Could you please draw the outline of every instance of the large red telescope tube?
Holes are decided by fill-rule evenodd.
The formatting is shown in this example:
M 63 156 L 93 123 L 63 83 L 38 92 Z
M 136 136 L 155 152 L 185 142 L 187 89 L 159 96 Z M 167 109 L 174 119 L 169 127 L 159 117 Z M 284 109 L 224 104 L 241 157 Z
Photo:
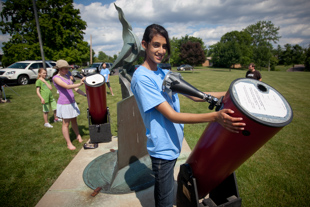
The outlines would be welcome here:
M 290 123 L 293 117 L 292 109 L 288 103 L 280 93 L 265 83 L 251 79 L 238 79 L 231 83 L 230 87 L 224 98 L 222 107 L 225 109 L 231 109 L 235 112 L 232 116 L 237 117 L 241 117 L 246 124 L 245 131 L 238 133 L 231 133 L 216 122 L 210 123 L 206 128 L 186 162 L 191 166 L 193 174 L 197 181 L 198 198 L 203 198 L 213 189 L 226 179 L 231 174 L 244 162 L 285 126 Z
M 92 124 L 95 125 L 106 123 L 107 123 L 107 111 L 106 92 L 105 81 L 104 77 L 100 74 L 96 74 L 88 76 L 87 76 L 84 82 L 85 82 L 85 86 L 86 90 L 89 109 L 89 116 L 90 114 Z

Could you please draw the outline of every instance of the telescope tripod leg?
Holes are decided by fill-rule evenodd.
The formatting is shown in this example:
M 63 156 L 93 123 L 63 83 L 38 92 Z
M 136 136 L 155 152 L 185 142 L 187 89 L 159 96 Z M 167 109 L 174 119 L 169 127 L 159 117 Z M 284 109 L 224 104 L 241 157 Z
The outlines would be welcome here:
M 20 94 L 19 94 L 14 90 L 11 88 L 6 84 L 5 83 L 5 87 L 6 87 L 16 94 L 16 95 L 20 96 Z
M 5 90 L 4 89 L 4 85 L 3 86 L 2 84 L 1 89 L 0 103 L 3 103 L 10 102 L 10 100 L 6 98 Z

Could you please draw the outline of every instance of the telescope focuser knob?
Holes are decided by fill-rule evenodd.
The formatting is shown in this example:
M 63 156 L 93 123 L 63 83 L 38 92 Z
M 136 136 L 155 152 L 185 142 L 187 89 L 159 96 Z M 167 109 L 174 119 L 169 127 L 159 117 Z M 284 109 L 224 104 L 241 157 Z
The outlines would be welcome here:
M 209 107 L 207 107 L 211 110 L 215 109 L 214 108 L 217 104 L 219 100 L 215 97 L 207 94 L 206 93 L 204 98 L 206 102 L 210 103 Z
M 210 96 L 212 97 L 210 102 L 209 109 L 212 110 L 213 110 L 218 100 L 217 98 Z
M 222 103 L 224 96 L 222 96 L 217 102 L 215 105 L 216 107 L 215 111 L 219 111 L 221 109 L 222 105 Z
M 214 108 L 214 105 L 210 104 L 208 108 L 211 110 L 215 109 Z

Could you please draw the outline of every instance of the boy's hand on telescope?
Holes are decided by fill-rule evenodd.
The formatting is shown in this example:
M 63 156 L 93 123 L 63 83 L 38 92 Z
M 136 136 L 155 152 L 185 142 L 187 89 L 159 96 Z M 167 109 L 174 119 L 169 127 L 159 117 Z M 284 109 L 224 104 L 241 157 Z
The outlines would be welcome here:
M 218 115 L 216 119 L 216 121 L 220 124 L 225 128 L 230 131 L 234 133 L 239 133 L 240 130 L 244 130 L 244 126 L 246 126 L 246 124 L 241 122 L 239 122 L 243 120 L 243 118 L 239 117 L 233 117 L 228 114 L 234 114 L 234 111 L 230 109 L 225 109 L 218 111 Z
M 81 80 L 80 84 L 83 85 L 84 83 L 85 78 L 84 76 Z

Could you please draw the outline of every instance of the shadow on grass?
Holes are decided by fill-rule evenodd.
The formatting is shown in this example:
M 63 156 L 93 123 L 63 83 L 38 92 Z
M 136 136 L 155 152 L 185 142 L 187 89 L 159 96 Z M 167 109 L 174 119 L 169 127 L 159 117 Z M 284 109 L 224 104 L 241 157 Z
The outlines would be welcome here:
M 193 71 L 175 71 L 181 74 L 191 74 L 195 73 L 196 74 L 200 74 L 200 71 L 195 70 Z
M 217 72 L 225 72 L 240 71 L 244 71 L 246 73 L 247 70 L 245 69 L 241 69 L 243 68 L 237 69 L 239 68 L 228 70 L 230 69 L 219 69 L 213 68 L 215 69 L 210 69 L 210 71 Z
M 8 99 L 11 100 L 15 98 L 12 98 L 13 96 L 10 95 L 7 95 L 6 91 L 5 92 L 6 93 L 6 99 Z M 1 94 L 0 94 L 0 97 L 1 97 Z M 0 92 L 1 93 L 1 92 Z
M 85 131 L 89 131 L 89 128 L 83 125 L 78 125 L 79 132 L 82 138 L 83 138 L 84 135 L 89 135 L 89 133 L 87 134 L 83 132 Z M 70 137 L 71 141 L 72 141 L 76 139 L 76 136 L 72 128 L 70 126 Z
M 79 125 L 79 122 L 78 125 L 79 132 L 82 138 L 83 138 L 84 135 L 89 136 L 89 127 L 84 125 Z M 76 136 L 72 128 L 72 126 L 70 122 L 69 131 L 71 141 L 75 140 L 76 138 Z M 49 123 L 54 123 L 54 118 L 53 113 L 50 112 L 49 115 L 50 116 L 49 119 Z M 62 122 L 59 122 L 60 125 L 62 125 Z

